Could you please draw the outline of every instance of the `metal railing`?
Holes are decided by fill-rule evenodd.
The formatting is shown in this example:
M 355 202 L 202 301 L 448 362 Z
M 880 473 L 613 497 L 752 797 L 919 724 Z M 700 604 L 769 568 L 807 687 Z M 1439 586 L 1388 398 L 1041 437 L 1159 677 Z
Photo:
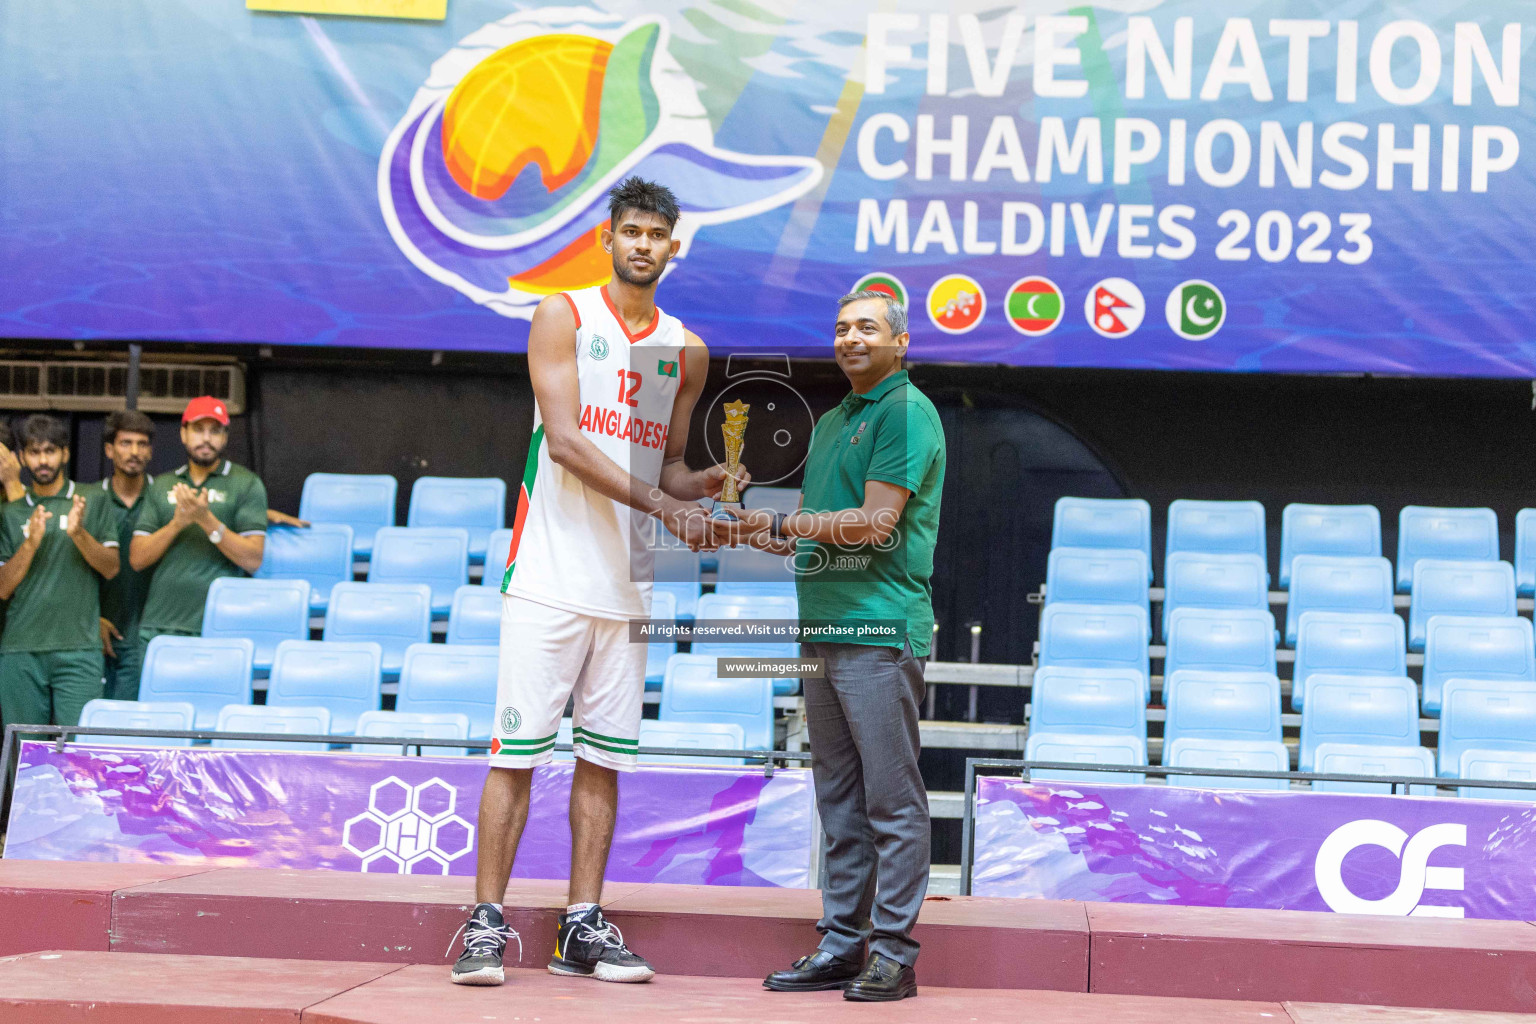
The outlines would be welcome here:
M 1419 786 L 1456 788 L 1463 787 L 1536 791 L 1536 781 L 1446 779 L 1438 777 L 1428 777 L 1307 772 L 1291 772 L 1140 765 L 1117 765 L 988 758 L 966 758 L 964 804 L 962 811 L 962 837 L 960 893 L 971 896 L 974 861 L 975 787 L 979 768 L 1007 768 L 1020 770 L 1022 781 L 1029 781 L 1030 771 L 1081 771 L 1115 773 L 1132 773 L 1166 778 L 1171 775 L 1191 777 L 1266 779 L 1284 779 L 1288 781 L 1328 781 L 1391 784 L 1395 796 L 1401 787 Z M 1072 785 L 1052 780 L 1041 780 L 1052 785 Z

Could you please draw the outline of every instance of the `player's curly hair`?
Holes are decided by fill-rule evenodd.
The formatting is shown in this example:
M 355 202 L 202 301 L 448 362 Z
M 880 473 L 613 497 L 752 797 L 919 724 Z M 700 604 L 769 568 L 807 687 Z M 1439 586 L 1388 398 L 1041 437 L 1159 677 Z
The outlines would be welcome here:
M 616 228 L 621 214 L 628 210 L 636 210 L 657 215 L 665 219 L 670 229 L 674 227 L 680 215 L 679 203 L 671 190 L 661 184 L 643 179 L 637 176 L 631 176 L 621 181 L 609 191 L 610 225 Z

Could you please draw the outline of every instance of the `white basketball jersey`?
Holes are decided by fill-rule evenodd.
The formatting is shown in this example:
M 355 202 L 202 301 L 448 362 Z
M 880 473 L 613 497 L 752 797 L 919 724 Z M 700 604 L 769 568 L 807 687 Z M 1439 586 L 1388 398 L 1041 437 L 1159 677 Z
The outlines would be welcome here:
M 502 592 L 574 612 L 606 618 L 642 617 L 649 614 L 654 560 L 645 539 L 653 531 L 646 515 L 593 489 L 550 459 L 544 437 L 543 416 L 536 403 L 534 428 L 514 525 L 514 538 L 503 577 Z M 680 321 L 658 309 L 650 326 L 632 335 L 612 303 L 604 286 L 567 293 L 576 321 L 576 354 L 580 401 L 580 429 L 604 454 L 637 479 L 652 486 L 658 486 L 675 399 L 685 375 L 685 333 Z

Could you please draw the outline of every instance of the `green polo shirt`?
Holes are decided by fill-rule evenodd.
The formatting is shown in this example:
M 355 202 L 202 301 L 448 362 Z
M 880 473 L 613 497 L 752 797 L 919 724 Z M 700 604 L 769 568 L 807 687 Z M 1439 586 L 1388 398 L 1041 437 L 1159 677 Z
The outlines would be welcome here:
M 201 527 L 191 523 L 180 532 L 154 568 L 140 622 L 140 635 L 146 637 L 167 633 L 194 635 L 201 633 L 204 606 L 208 588 L 216 578 L 247 575 L 212 544 Z M 266 534 L 267 495 L 263 482 L 251 471 L 225 460 L 206 478 L 201 488 L 208 493 L 210 512 L 228 529 L 243 535 Z M 179 483 L 192 484 L 186 464 L 172 473 L 161 474 L 146 490 L 139 521 L 133 531 L 136 536 L 153 534 L 172 521 L 174 515 L 173 488 Z
M 40 497 L 30 487 L 24 500 L 7 503 L 0 513 L 0 562 L 10 560 L 22 544 L 30 517 L 39 503 L 54 515 L 45 525 L 46 534 L 24 578 L 11 597 L 0 648 L 3 653 L 32 653 L 99 649 L 101 645 L 99 626 L 99 575 L 89 564 L 65 530 L 78 484 L 68 480 L 55 497 Z M 84 528 L 92 537 L 113 549 L 120 543 L 113 532 L 114 520 L 108 503 L 86 486 L 78 489 L 87 499 Z
M 856 548 L 799 540 L 796 555 L 799 615 L 807 629 L 823 623 L 853 628 L 862 623 L 905 623 L 906 637 L 856 636 L 843 631 L 827 640 L 900 647 L 905 639 L 919 658 L 929 652 L 933 624 L 931 580 L 946 456 L 945 440 L 937 409 L 899 370 L 862 396 L 852 392 L 818 421 L 811 438 L 802 491 L 802 510 L 825 513 L 863 506 L 866 481 L 877 480 L 911 491 L 886 550 L 868 546 Z
M 114 534 L 118 542 L 121 555 L 119 574 L 113 579 L 101 581 L 101 616 L 109 620 L 126 640 L 131 640 L 137 631 L 149 583 L 153 575 L 153 567 L 142 571 L 134 570 L 127 556 L 134 531 L 141 517 L 154 477 L 148 476 L 137 500 L 130 506 L 113 490 L 111 476 L 91 487 L 92 497 L 102 497 L 115 517 Z M 100 495 L 95 494 L 99 486 Z

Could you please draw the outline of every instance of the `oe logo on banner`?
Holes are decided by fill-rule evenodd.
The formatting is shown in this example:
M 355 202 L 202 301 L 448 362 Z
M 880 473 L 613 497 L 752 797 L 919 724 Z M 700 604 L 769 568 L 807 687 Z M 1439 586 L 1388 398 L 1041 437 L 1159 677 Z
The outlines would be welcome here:
M 1410 837 L 1404 830 L 1388 822 L 1370 819 L 1347 822 L 1330 834 L 1321 845 L 1316 857 L 1314 870 L 1318 893 L 1331 910 L 1338 913 L 1463 918 L 1465 908 L 1453 906 L 1418 905 L 1424 889 L 1464 891 L 1464 869 L 1429 866 L 1428 860 L 1432 852 L 1443 846 L 1466 846 L 1467 831 L 1465 824 L 1445 823 L 1428 826 Z M 1400 875 L 1395 891 L 1380 899 L 1366 899 L 1353 892 L 1344 881 L 1341 868 L 1348 854 L 1360 846 L 1380 846 L 1399 859 Z

